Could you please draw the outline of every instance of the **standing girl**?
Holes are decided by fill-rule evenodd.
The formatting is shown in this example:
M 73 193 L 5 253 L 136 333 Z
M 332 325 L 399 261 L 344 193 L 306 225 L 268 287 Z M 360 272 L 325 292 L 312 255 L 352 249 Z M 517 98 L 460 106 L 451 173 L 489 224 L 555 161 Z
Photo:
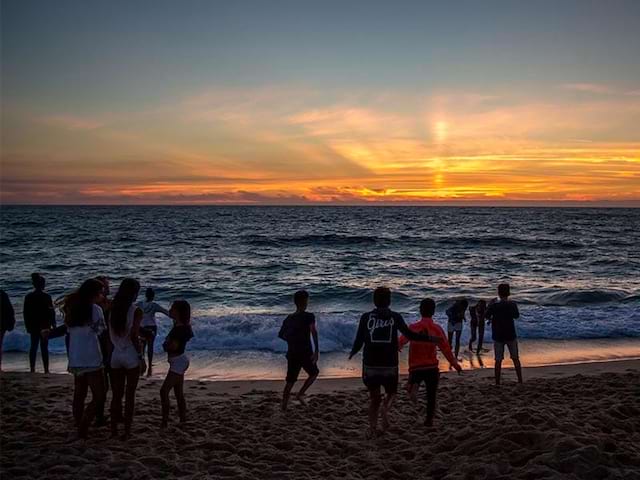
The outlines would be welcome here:
M 87 438 L 89 427 L 96 414 L 96 406 L 104 402 L 105 390 L 103 372 L 103 358 L 98 337 L 105 329 L 103 310 L 97 305 L 101 300 L 103 293 L 103 284 L 95 279 L 89 279 L 82 284 L 79 290 L 69 297 L 65 302 L 65 322 L 68 328 L 69 345 L 68 350 L 68 371 L 74 375 L 73 415 L 80 438 Z M 89 388 L 92 393 L 92 400 L 85 408 L 85 401 Z
M 113 349 L 110 362 L 110 368 L 112 395 L 111 410 L 111 422 L 112 438 L 118 435 L 117 422 L 122 416 L 122 398 L 125 397 L 124 416 L 124 424 L 125 430 L 123 439 L 130 438 L 135 402 L 135 394 L 140 373 L 143 362 L 138 337 L 140 325 L 142 318 L 142 310 L 135 305 L 140 286 L 137 281 L 131 278 L 124 278 L 112 302 L 109 323 L 110 327 L 109 332 Z
M 170 406 L 169 393 L 173 389 L 177 401 L 179 417 L 182 424 L 186 421 L 186 404 L 183 391 L 184 375 L 189 366 L 189 359 L 185 352 L 186 344 L 193 336 L 190 322 L 191 308 L 189 303 L 184 300 L 175 300 L 172 305 L 169 312 L 174 321 L 174 325 L 164 341 L 163 348 L 168 353 L 169 370 L 160 391 L 162 410 L 162 419 L 161 428 L 167 428 Z

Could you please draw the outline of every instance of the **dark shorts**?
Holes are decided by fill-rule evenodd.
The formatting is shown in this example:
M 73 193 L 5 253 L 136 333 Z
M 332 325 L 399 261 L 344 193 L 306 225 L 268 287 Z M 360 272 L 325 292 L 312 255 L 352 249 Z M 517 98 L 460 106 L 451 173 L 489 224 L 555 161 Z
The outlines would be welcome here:
M 363 366 L 363 381 L 369 390 L 383 388 L 387 394 L 393 394 L 397 393 L 398 385 L 398 367 L 371 367 Z
M 438 381 L 439 381 L 440 373 L 438 368 L 433 368 L 431 369 L 417 370 L 409 373 L 409 384 L 420 384 L 424 382 L 427 386 L 433 386 L 437 387 Z
M 157 331 L 157 327 L 155 326 L 145 326 L 140 328 L 139 332 L 139 336 L 144 338 L 147 340 L 151 339 L 156 337 Z
M 299 375 L 302 368 L 310 376 L 317 375 L 319 374 L 319 370 L 316 364 L 312 360 L 312 353 L 307 354 L 287 354 L 287 369 L 286 382 L 292 383 L 297 381 Z

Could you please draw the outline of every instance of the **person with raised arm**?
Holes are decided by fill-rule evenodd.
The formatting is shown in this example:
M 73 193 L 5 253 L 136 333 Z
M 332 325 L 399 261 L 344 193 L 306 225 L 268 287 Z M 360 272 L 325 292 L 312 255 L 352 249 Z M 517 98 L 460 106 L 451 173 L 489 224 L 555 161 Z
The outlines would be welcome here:
M 413 403 L 417 405 L 417 393 L 421 383 L 425 383 L 426 393 L 426 418 L 424 424 L 428 427 L 432 427 L 436 406 L 437 391 L 440 375 L 437 348 L 444 354 L 450 365 L 460 373 L 462 369 L 452 352 L 449 344 L 445 339 L 444 330 L 432 320 L 436 305 L 433 299 L 429 298 L 423 300 L 420 305 L 421 320 L 408 326 L 410 330 L 417 333 L 423 333 L 442 339 L 436 344 L 425 342 L 415 342 L 411 341 L 409 349 L 409 371 L 408 392 Z M 402 335 L 399 339 L 399 350 L 411 340 Z
M 142 346 L 143 356 L 146 348 L 148 359 L 147 377 L 151 377 L 152 373 L 154 350 L 154 344 L 157 333 L 157 324 L 155 316 L 157 312 L 169 316 L 169 312 L 154 301 L 155 297 L 155 291 L 151 288 L 147 288 L 145 294 L 145 300 L 138 303 L 143 312 L 142 322 L 140 330 L 140 337 L 142 340 Z
M 440 337 L 414 332 L 408 327 L 400 314 L 391 310 L 391 291 L 385 287 L 377 287 L 372 295 L 375 307 L 372 311 L 363 314 L 360 319 L 357 332 L 349 358 L 350 359 L 364 347 L 362 373 L 363 382 L 369 391 L 370 395 L 368 439 L 377 436 L 377 423 L 380 414 L 383 431 L 389 427 L 389 412 L 397 393 L 398 379 L 398 332 L 404 334 L 409 340 L 429 342 L 437 344 L 442 340 Z M 381 394 L 381 387 L 386 391 L 384 401 Z

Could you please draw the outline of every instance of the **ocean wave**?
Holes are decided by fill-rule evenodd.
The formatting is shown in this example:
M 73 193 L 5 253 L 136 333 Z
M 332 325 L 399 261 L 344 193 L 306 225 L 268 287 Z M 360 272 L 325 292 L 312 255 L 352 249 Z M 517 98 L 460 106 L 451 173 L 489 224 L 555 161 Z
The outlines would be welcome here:
M 582 308 L 560 307 L 521 306 L 521 318 L 516 322 L 520 338 L 548 339 L 640 338 L 640 311 L 635 305 L 619 304 L 615 306 L 595 306 Z M 240 350 L 286 352 L 286 343 L 276 337 L 285 314 L 263 313 L 195 316 L 193 320 L 194 338 L 188 347 L 194 350 L 217 351 Z M 320 342 L 320 349 L 324 352 L 349 351 L 354 339 L 361 311 L 350 311 L 337 313 L 316 313 Z M 4 344 L 6 351 L 29 351 L 29 338 L 19 321 L 15 331 L 6 336 Z M 160 352 L 162 343 L 171 326 L 167 318 L 159 317 L 159 331 L 156 341 Z M 65 353 L 63 339 L 55 339 L 50 342 L 50 349 L 55 353 Z M 420 318 L 417 311 L 401 311 L 408 324 Z M 438 308 L 435 319 L 441 326 L 446 327 L 446 319 L 443 308 Z M 465 323 L 462 338 L 464 344 L 469 338 L 468 323 Z M 491 327 L 487 325 L 486 338 L 490 338 Z

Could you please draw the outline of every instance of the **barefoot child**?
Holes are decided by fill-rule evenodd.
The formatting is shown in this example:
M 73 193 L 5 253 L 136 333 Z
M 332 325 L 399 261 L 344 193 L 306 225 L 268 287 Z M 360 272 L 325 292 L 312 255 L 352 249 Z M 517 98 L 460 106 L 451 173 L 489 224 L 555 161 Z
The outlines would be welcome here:
M 282 405 L 282 410 L 286 411 L 292 389 L 299 376 L 300 370 L 304 369 L 308 377 L 295 398 L 304 405 L 304 394 L 313 383 L 319 374 L 319 370 L 317 366 L 318 356 L 318 335 L 314 315 L 306 311 L 308 304 L 309 294 L 304 289 L 294 293 L 294 302 L 296 306 L 296 312 L 290 315 L 284 320 L 278 336 L 287 342 L 288 346 L 287 357 L 287 367 L 286 384 L 283 392 Z M 310 336 L 313 338 L 313 351 L 311 345 Z
M 437 354 L 437 347 L 441 350 L 451 365 L 460 373 L 462 369 L 453 355 L 449 344 L 444 339 L 444 332 L 442 328 L 433 322 L 432 318 L 436 306 L 434 300 L 427 298 L 422 301 L 420 305 L 421 320 L 409 326 L 410 330 L 417 333 L 422 333 L 441 338 L 441 341 L 437 344 L 422 342 L 411 342 L 409 352 L 409 393 L 413 402 L 417 404 L 417 394 L 420 383 L 424 382 L 426 389 L 426 413 L 425 426 L 432 427 L 435 412 L 437 390 L 440 375 Z M 402 335 L 398 340 L 400 350 L 409 340 Z
M 138 306 L 143 310 L 143 316 L 140 331 L 140 336 L 142 340 L 143 355 L 145 349 L 147 350 L 148 362 L 147 377 L 151 377 L 152 373 L 154 349 L 154 344 L 157 333 L 157 324 L 155 316 L 157 312 L 169 316 L 169 312 L 154 301 L 155 297 L 155 291 L 151 288 L 147 288 L 145 294 L 146 300 L 139 302 Z
M 510 292 L 510 287 L 508 283 L 503 283 L 498 286 L 499 301 L 491 301 L 487 309 L 486 316 L 491 321 L 492 329 L 492 338 L 494 342 L 495 362 L 495 379 L 496 385 L 500 385 L 501 375 L 501 366 L 504 355 L 505 344 L 509 350 L 510 356 L 515 368 L 519 384 L 523 382 L 521 366 L 519 358 L 517 336 L 514 320 L 519 318 L 519 312 L 516 302 L 509 300 Z
M 389 425 L 388 414 L 397 393 L 398 377 L 398 330 L 412 341 L 438 343 L 444 339 L 429 334 L 412 332 L 408 327 L 399 313 L 390 310 L 391 296 L 390 290 L 385 287 L 379 287 L 374 292 L 373 297 L 375 308 L 361 316 L 355 340 L 349 358 L 350 360 L 364 345 L 362 375 L 363 381 L 370 393 L 369 420 L 369 429 L 366 436 L 372 438 L 377 436 L 378 415 L 381 414 L 382 426 L 385 431 Z M 385 390 L 385 398 L 383 403 L 381 388 Z
M 473 345 L 474 341 L 478 340 L 477 350 L 476 354 L 480 354 L 482 351 L 482 347 L 484 339 L 486 304 L 485 300 L 479 300 L 475 306 L 469 306 L 470 320 L 470 327 L 471 335 L 469 343 L 469 351 L 473 352 Z
M 169 393 L 173 389 L 177 401 L 180 423 L 184 423 L 186 419 L 186 404 L 183 391 L 184 375 L 189 366 L 189 359 L 185 352 L 186 344 L 193 336 L 190 320 L 191 311 L 190 304 L 184 300 L 175 300 L 172 305 L 169 312 L 174 321 L 174 325 L 164 341 L 163 348 L 168 353 L 169 370 L 160 391 L 162 410 L 162 419 L 161 428 L 167 428 L 170 406 Z

